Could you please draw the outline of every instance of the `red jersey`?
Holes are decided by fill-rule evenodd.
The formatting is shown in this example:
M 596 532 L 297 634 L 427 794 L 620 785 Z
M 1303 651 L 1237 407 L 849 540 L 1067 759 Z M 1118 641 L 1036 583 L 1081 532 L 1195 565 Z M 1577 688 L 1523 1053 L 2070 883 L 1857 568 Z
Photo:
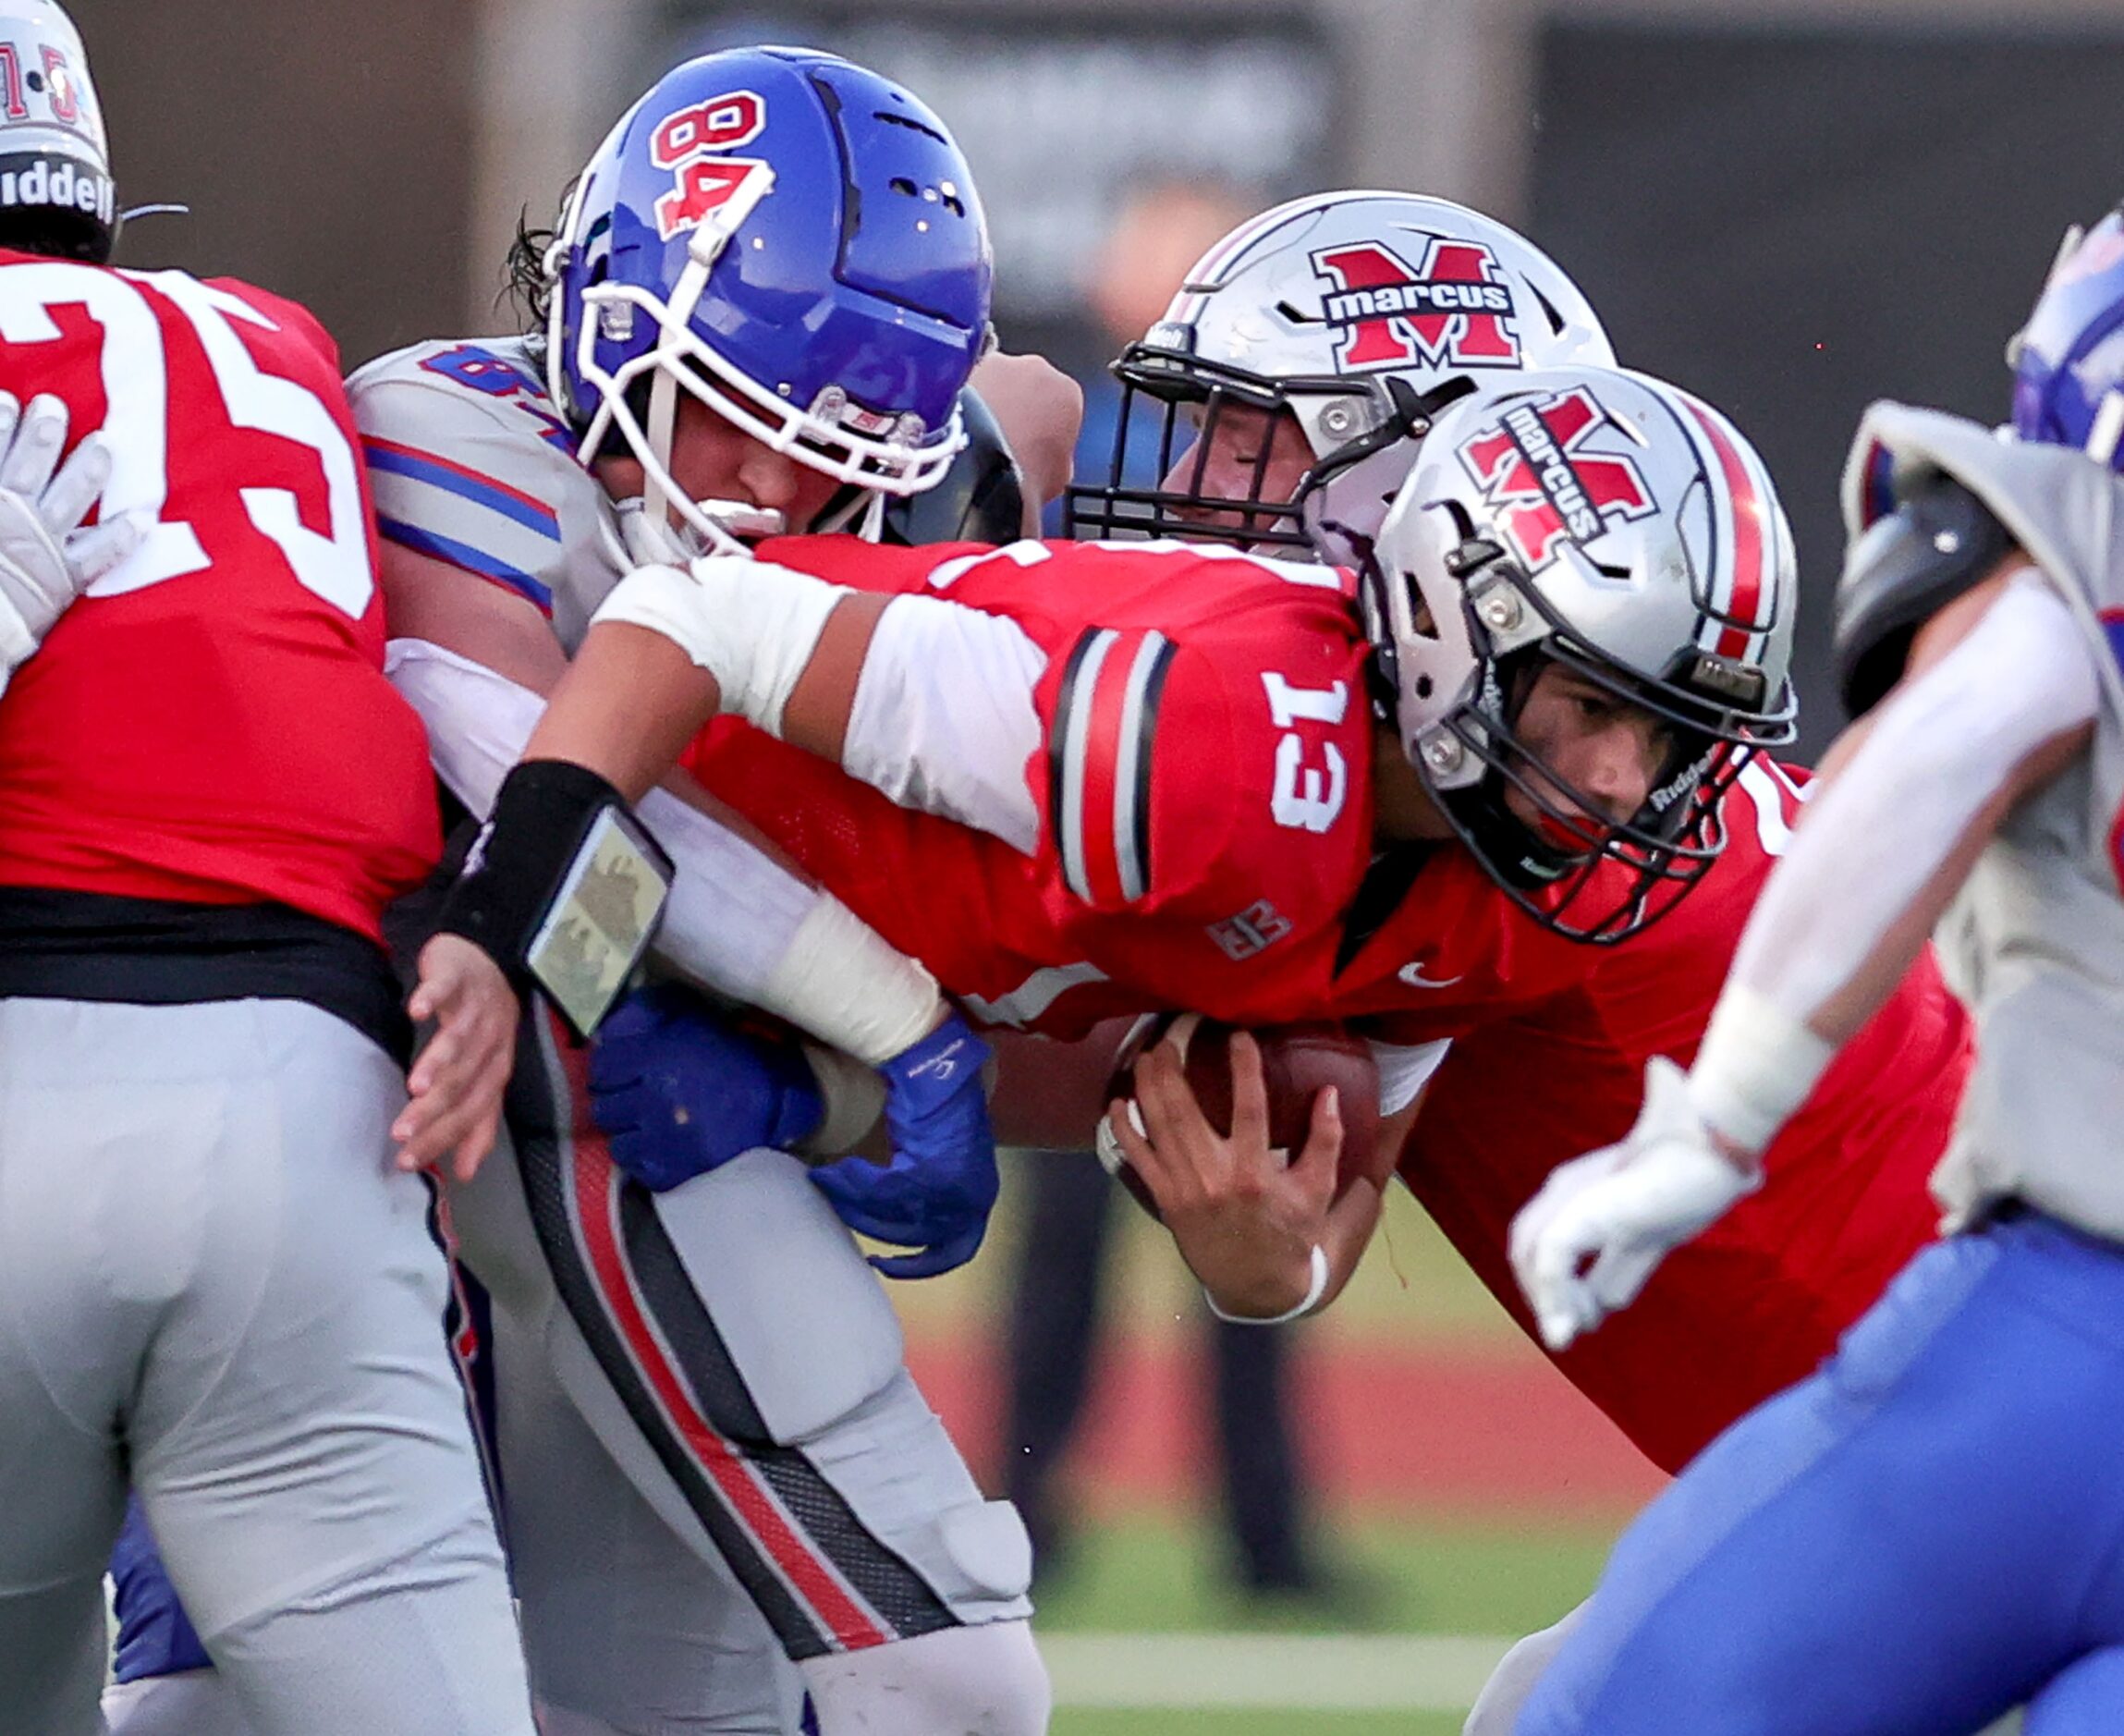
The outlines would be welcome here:
M 1553 1359 L 1657 1464 L 1675 1472 L 1728 1423 L 1814 1369 L 1938 1224 L 1927 1180 L 1946 1143 L 1972 1053 L 1968 1018 L 1943 984 L 1928 949 L 1886 1005 L 1844 1050 L 1808 1105 L 1764 1154 L 1769 1184 L 1664 1261 L 1639 1299 Z M 1555 1166 L 1625 1135 L 1642 1106 L 1644 1061 L 1654 1054 L 1691 1061 L 1752 904 L 1788 834 L 1799 795 L 1788 776 L 1758 761 L 1725 805 L 1731 836 L 1725 855 L 1666 919 L 1605 955 L 1588 982 L 1540 1008 L 1504 1018 L 1458 1043 L 1433 1081 L 1401 1163 L 1401 1176 L 1493 1293 L 1533 1333 L 1505 1252 L 1509 1221 Z
M 1018 544 L 1007 549 L 883 548 L 842 537 L 770 541 L 761 556 L 867 590 L 941 593 L 956 605 L 1008 617 L 1046 656 L 1031 698 L 1044 736 L 1024 774 L 1041 825 L 1031 855 L 966 826 L 901 810 L 835 768 L 730 723 L 711 727 L 688 764 L 901 949 L 923 960 L 948 988 L 994 1018 L 1067 1036 L 1117 1013 L 1178 1006 L 1248 1025 L 1333 1015 L 1400 1014 L 1397 1041 L 1458 1034 L 1508 1005 L 1539 999 L 1586 973 L 1594 957 L 1523 919 L 1458 845 L 1410 848 L 1376 862 L 1371 780 L 1376 728 L 1365 690 L 1366 642 L 1347 574 L 1181 544 Z
M 421 880 L 437 857 L 438 825 L 421 725 L 382 676 L 384 633 L 365 481 L 332 341 L 303 309 L 245 285 L 172 273 L 131 273 L 0 252 L 0 385 L 26 399 L 43 391 L 68 403 L 73 440 L 101 428 L 115 460 L 102 511 L 141 511 L 154 521 L 140 549 L 65 615 L 0 699 L 0 884 L 220 906 L 276 901 L 375 938 L 383 905 Z

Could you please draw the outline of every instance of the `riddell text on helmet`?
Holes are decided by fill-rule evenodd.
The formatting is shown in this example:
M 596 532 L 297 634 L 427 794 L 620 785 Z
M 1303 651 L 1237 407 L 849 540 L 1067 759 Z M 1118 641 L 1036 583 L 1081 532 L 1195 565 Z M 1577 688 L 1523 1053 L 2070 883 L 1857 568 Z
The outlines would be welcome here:
M 110 177 L 87 170 L 66 159 L 54 161 L 37 153 L 0 158 L 0 207 L 31 206 L 73 208 L 93 215 L 108 226 L 116 223 L 115 180 Z

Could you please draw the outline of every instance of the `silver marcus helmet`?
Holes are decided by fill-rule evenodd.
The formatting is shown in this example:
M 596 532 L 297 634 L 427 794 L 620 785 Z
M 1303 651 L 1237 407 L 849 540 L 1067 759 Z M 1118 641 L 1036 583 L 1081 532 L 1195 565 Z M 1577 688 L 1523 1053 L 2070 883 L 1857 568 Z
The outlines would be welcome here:
M 1069 491 L 1068 521 L 1077 536 L 1173 535 L 1292 547 L 1353 565 L 1376 531 L 1434 415 L 1455 397 L 1496 374 L 1577 362 L 1612 365 L 1613 354 L 1594 312 L 1571 280 L 1535 247 L 1504 225 L 1444 199 L 1356 189 L 1297 199 L 1253 218 L 1223 238 L 1194 266 L 1163 319 L 1113 365 L 1124 389 L 1108 482 Z M 1296 467 L 1264 436 L 1286 410 L 1296 424 Z
M 1796 708 L 1788 678 L 1797 600 L 1794 544 L 1761 458 L 1723 416 L 1689 394 L 1640 374 L 1577 366 L 1487 385 L 1440 414 L 1382 527 L 1361 583 L 1381 703 L 1434 801 L 1494 877 L 1537 920 L 1575 938 L 1608 943 L 1662 915 L 1708 868 L 1724 844 L 1719 803 L 1750 752 L 1791 740 Z M 1653 719 L 1664 758 L 1637 813 L 1615 816 L 1523 739 L 1520 713 L 1545 660 Z
M 64 9 L 47 0 L 0 0 L 0 245 L 50 256 L 105 263 L 115 244 L 118 217 L 104 120 L 80 38 Z

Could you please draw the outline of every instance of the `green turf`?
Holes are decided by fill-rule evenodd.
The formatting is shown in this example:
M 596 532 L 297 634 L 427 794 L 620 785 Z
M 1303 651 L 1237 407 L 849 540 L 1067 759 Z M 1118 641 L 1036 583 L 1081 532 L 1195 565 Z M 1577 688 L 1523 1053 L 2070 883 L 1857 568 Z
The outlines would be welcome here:
M 1547 1625 L 1590 1591 L 1613 1535 L 1600 1528 L 1532 1528 L 1508 1524 L 1429 1524 L 1397 1519 L 1346 1519 L 1330 1530 L 1331 1558 L 1345 1564 L 1353 1596 L 1349 1607 L 1327 1609 L 1244 1600 L 1227 1584 L 1208 1527 L 1175 1515 L 1147 1514 L 1125 1523 L 1103 1526 L 1081 1536 L 1059 1574 L 1036 1589 L 1042 1628 L 1131 1633 L 1209 1632 L 1262 1625 L 1297 1632 L 1349 1631 L 1516 1634 Z

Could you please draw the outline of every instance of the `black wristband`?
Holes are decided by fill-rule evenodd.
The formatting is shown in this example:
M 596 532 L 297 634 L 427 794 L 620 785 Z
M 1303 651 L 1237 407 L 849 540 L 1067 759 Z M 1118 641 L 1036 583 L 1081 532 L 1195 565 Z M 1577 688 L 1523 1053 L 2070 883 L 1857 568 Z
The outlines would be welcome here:
M 588 1035 L 620 992 L 648 946 L 674 874 L 670 861 L 627 808 L 616 789 L 600 775 L 568 761 L 519 763 L 503 780 L 492 813 L 445 900 L 437 929 L 470 939 L 497 962 L 520 992 L 541 989 L 580 1034 Z

